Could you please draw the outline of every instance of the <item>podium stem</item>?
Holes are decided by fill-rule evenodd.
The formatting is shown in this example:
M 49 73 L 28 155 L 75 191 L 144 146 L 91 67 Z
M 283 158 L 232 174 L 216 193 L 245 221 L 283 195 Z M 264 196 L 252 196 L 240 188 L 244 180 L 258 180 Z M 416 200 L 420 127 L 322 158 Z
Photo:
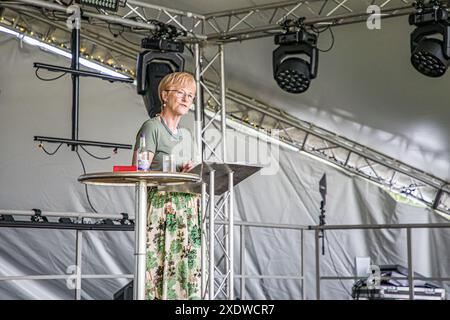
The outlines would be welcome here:
M 137 204 L 135 238 L 135 267 L 134 290 L 134 300 L 145 300 L 145 289 L 146 247 L 146 225 L 147 221 L 146 217 L 147 203 L 147 181 L 140 181 L 136 186 Z
M 215 176 L 215 171 L 211 169 L 210 173 L 209 190 L 209 298 L 210 300 L 214 299 L 214 275 L 215 259 L 214 259 L 215 227 L 214 222 L 215 218 L 214 214 L 215 204 L 215 188 L 214 184 Z

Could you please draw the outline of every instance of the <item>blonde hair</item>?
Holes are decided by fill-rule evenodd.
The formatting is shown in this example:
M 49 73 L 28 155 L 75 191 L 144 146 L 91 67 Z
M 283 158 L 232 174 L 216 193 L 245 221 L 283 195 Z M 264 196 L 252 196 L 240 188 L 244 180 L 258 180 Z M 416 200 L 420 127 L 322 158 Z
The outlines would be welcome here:
M 196 83 L 194 78 L 192 74 L 185 72 L 176 72 L 166 75 L 160 82 L 158 88 L 158 92 L 160 101 L 163 103 L 162 96 L 162 92 L 166 90 L 169 90 L 169 88 L 175 85 L 179 85 L 183 86 L 190 85 L 192 84 L 195 88 L 196 87 Z

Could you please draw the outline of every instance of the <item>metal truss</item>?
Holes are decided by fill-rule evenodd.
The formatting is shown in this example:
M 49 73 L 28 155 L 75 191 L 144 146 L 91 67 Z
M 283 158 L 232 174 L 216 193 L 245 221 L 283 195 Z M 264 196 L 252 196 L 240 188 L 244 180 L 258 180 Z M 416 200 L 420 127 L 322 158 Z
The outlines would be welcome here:
M 233 172 L 229 173 L 227 177 L 228 181 L 228 190 L 221 195 L 215 195 L 215 170 L 210 170 L 209 175 L 208 188 L 205 182 L 202 186 L 202 219 L 203 223 L 202 232 L 202 298 L 211 300 L 220 299 L 234 300 L 234 247 L 233 243 L 234 235 L 233 202 L 234 197 Z
M 412 12 L 412 6 L 413 0 L 375 0 L 371 1 L 351 0 L 327 0 L 309 1 L 303 0 L 278 2 L 271 4 L 260 5 L 244 8 L 210 13 L 203 15 L 146 3 L 140 1 L 128 0 L 124 8 L 120 8 L 115 16 L 128 20 L 137 21 L 141 23 L 148 23 L 155 20 L 174 25 L 187 33 L 187 40 L 193 41 L 224 42 L 242 41 L 256 38 L 272 36 L 282 30 L 279 23 L 287 19 L 297 19 L 301 17 L 305 18 L 305 24 L 315 24 L 340 25 L 365 21 L 371 13 L 367 13 L 368 5 L 377 5 L 381 10 L 380 14 L 385 18 L 406 15 Z M 101 12 L 106 15 L 106 11 Z
M 134 68 L 133 53 L 140 50 L 139 42 L 142 37 L 152 35 L 159 27 L 158 23 L 172 24 L 187 34 L 180 38 L 187 43 L 199 43 L 218 44 L 272 36 L 283 31 L 279 23 L 287 19 L 305 18 L 304 24 L 318 26 L 323 25 L 334 26 L 365 21 L 371 13 L 367 13 L 369 5 L 377 5 L 380 9 L 380 15 L 385 18 L 409 14 L 413 9 L 411 0 L 309 0 L 285 1 L 225 11 L 209 13 L 204 15 L 147 3 L 142 1 L 126 0 L 124 6 L 119 8 L 116 13 L 90 7 L 82 7 L 83 18 L 81 36 L 86 51 L 83 56 L 99 60 L 118 61 L 114 64 L 117 71 L 130 70 L 131 75 L 135 74 Z M 0 2 L 0 8 L 7 8 L 17 14 L 13 28 L 17 25 L 46 24 L 47 28 L 40 32 L 45 41 L 51 40 L 56 33 L 65 33 L 61 42 L 70 43 L 70 31 L 65 24 L 65 20 L 69 14 L 65 4 L 69 1 L 53 0 L 9 0 Z M 111 28 L 118 28 L 117 34 L 111 34 Z
M 206 164 L 204 170 L 208 170 L 209 180 L 207 189 L 206 182 L 202 184 L 202 217 L 204 222 L 202 234 L 202 297 L 210 299 L 234 299 L 234 291 L 233 282 L 234 278 L 233 213 L 233 171 L 227 172 L 226 176 L 228 180 L 228 190 L 218 194 L 214 185 L 219 184 L 216 180 L 216 172 L 221 170 L 208 164 L 219 163 L 225 164 L 227 159 L 226 150 L 226 95 L 224 61 L 224 49 L 222 44 L 214 46 L 211 57 L 207 56 L 206 50 L 197 43 L 194 47 L 195 53 L 195 75 L 197 82 L 197 95 L 195 115 L 196 144 L 201 154 L 202 163 Z M 210 145 L 205 136 L 206 131 L 215 125 L 220 115 L 221 136 L 216 145 Z M 219 84 L 211 88 L 207 86 L 205 80 L 205 73 L 211 70 L 215 71 L 219 78 Z M 205 99 L 214 101 L 216 108 L 212 116 L 207 119 L 204 114 L 204 103 Z M 216 219 L 227 222 L 224 224 L 215 224 Z M 214 64 L 219 64 L 218 68 L 214 68 Z
M 287 19 L 297 19 L 301 17 L 305 18 L 305 24 L 315 24 L 340 25 L 365 21 L 369 15 L 367 9 L 370 4 L 380 6 L 382 18 L 411 14 L 413 0 L 374 0 L 370 1 L 352 0 L 309 0 L 285 1 L 262 5 L 258 5 L 245 8 L 209 13 L 204 15 L 150 4 L 140 1 L 128 0 L 124 8 L 120 8 L 114 16 L 126 20 L 136 21 L 140 23 L 148 23 L 155 20 L 174 25 L 187 33 L 186 40 L 194 41 L 225 42 L 243 41 L 256 38 L 272 36 L 282 30 L 279 23 Z M 105 15 L 113 15 L 104 11 L 100 11 Z
M 133 0 L 128 0 L 118 11 L 113 13 L 101 9 L 97 10 L 87 7 L 83 8 L 83 15 L 89 19 L 89 23 L 100 20 L 129 27 L 137 34 L 143 34 L 157 30 L 156 21 L 173 25 L 186 32 L 185 41 L 231 42 L 271 36 L 282 31 L 279 23 L 287 19 L 305 18 L 305 25 L 339 25 L 363 22 L 373 13 L 367 10 L 370 5 L 375 5 L 379 7 L 382 18 L 394 17 L 408 14 L 412 12 L 413 0 L 309 0 L 285 1 L 262 5 L 258 5 L 245 8 L 209 13 L 204 15 Z M 23 6 L 32 6 L 45 8 L 53 10 L 65 11 L 66 7 L 62 6 L 60 0 L 16 0 Z
M 220 162 L 224 163 L 227 159 L 226 148 L 226 92 L 225 80 L 224 59 L 224 49 L 222 43 L 213 47 L 213 51 L 208 54 L 207 51 L 202 48 L 198 63 L 199 75 L 198 81 L 201 92 L 201 96 L 203 100 L 197 98 L 197 107 L 201 109 L 206 101 L 213 101 L 214 108 L 212 116 L 207 119 L 205 118 L 202 125 L 201 136 L 203 147 L 202 159 L 205 161 Z M 220 128 L 221 136 L 219 141 L 214 141 L 216 145 L 210 145 L 205 137 L 206 131 L 213 127 L 217 128 L 217 122 L 220 118 Z M 213 86 L 206 86 L 205 73 L 215 73 L 218 78 L 218 82 Z M 213 65 L 219 65 L 216 67 Z
M 226 114 L 228 118 L 254 129 L 271 137 L 275 137 L 280 141 L 288 144 L 297 150 L 319 158 L 330 164 L 379 184 L 394 193 L 418 200 L 427 206 L 450 215 L 450 184 L 445 181 L 381 153 L 305 121 L 300 120 L 279 109 L 232 90 L 227 89 L 226 94 Z M 215 112 L 218 108 L 216 100 L 208 97 L 205 101 L 205 109 Z M 214 82 L 205 81 L 210 91 L 217 86 Z
M 412 0 L 374 0 L 370 1 L 352 0 L 312 0 L 308 1 L 286 1 L 233 10 L 205 14 L 207 40 L 211 41 L 232 42 L 271 36 L 282 31 L 279 24 L 283 21 L 289 19 L 296 20 L 301 17 L 305 19 L 304 23 L 307 25 L 341 25 L 361 22 L 365 22 L 372 12 L 367 13 L 369 5 L 377 5 L 380 9 L 380 13 L 383 19 L 385 18 L 406 15 L 412 12 Z

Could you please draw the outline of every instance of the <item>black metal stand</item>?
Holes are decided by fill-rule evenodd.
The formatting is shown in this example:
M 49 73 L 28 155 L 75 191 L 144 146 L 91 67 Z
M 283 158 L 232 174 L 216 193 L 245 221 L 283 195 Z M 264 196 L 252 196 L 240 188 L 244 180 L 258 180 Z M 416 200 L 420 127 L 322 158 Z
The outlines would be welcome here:
M 319 226 L 324 226 L 325 224 L 325 215 L 324 202 L 322 199 L 321 203 L 321 207 L 320 209 L 321 213 L 319 216 Z M 323 229 L 320 230 L 319 238 L 323 239 L 322 240 L 322 255 L 325 255 L 325 243 L 324 245 L 325 230 Z
M 79 120 L 79 75 L 74 73 L 70 76 L 72 76 L 72 140 L 78 140 Z M 71 66 L 72 70 L 77 71 L 79 70 L 79 61 L 80 39 L 80 32 L 79 28 L 73 28 L 72 31 L 71 43 L 72 61 Z M 76 152 L 77 146 L 72 144 L 71 150 Z
M 72 139 L 57 138 L 34 136 L 34 140 L 43 142 L 44 141 L 51 143 L 65 143 L 71 146 L 71 151 L 76 151 L 79 145 L 86 145 L 117 149 L 131 149 L 132 145 L 119 144 L 82 140 L 78 140 L 79 132 L 79 98 L 80 94 L 79 77 L 81 76 L 94 77 L 113 82 L 118 81 L 118 82 L 133 83 L 133 79 L 124 79 L 101 74 L 100 73 L 85 71 L 79 69 L 80 34 L 80 28 L 72 28 L 71 47 L 72 59 L 71 68 L 69 68 L 39 63 L 34 63 L 34 67 L 48 70 L 54 72 L 62 72 L 71 73 L 72 79 Z

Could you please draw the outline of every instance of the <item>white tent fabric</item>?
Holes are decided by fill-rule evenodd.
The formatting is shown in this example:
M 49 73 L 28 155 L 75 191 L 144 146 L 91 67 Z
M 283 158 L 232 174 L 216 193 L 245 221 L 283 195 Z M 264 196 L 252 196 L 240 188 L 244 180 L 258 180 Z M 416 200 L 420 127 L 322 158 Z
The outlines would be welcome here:
M 67 66 L 69 61 L 25 44 L 21 47 L 16 38 L 0 34 L 0 208 L 22 210 L 36 208 L 48 211 L 67 211 L 90 212 L 83 185 L 76 181 L 83 169 L 76 155 L 65 145 L 53 156 L 46 156 L 32 139 L 34 135 L 62 137 L 70 137 L 70 76 L 51 82 L 43 82 L 35 77 L 32 65 L 35 61 Z M 302 154 L 280 149 L 278 173 L 270 175 L 256 174 L 235 187 L 235 219 L 244 221 L 289 224 L 314 225 L 318 223 L 320 197 L 317 184 L 323 174 L 327 173 L 328 189 L 326 224 L 446 222 L 427 208 L 397 202 L 386 192 L 369 182 L 349 175 Z M 132 144 L 137 131 L 147 114 L 141 98 L 136 95 L 134 86 L 81 78 L 80 139 Z M 75 237 L 73 231 L 0 228 L 0 277 L 15 275 L 67 274 L 75 260 Z M 358 231 L 326 231 L 327 245 L 321 268 L 321 275 L 352 275 L 355 256 L 371 256 L 373 263 L 406 265 L 406 248 L 405 231 L 394 230 L 378 232 Z M 246 274 L 299 275 L 300 265 L 300 234 L 296 231 L 250 228 L 246 243 Z M 133 236 L 131 232 L 101 232 L 94 231 L 84 233 L 82 274 L 133 273 Z M 299 280 L 247 280 L 246 293 L 237 292 L 236 296 L 251 299 L 315 299 L 314 244 L 311 232 L 305 232 L 305 285 L 306 297 L 302 296 Z M 450 261 L 444 251 L 450 244 L 449 230 L 413 231 L 414 270 L 426 276 L 448 276 Z M 74 299 L 74 290 L 68 289 L 66 280 L 35 280 L 31 281 L 0 281 L 0 299 Z M 134 212 L 134 192 L 131 188 L 111 187 L 88 187 L 91 200 L 98 211 L 111 213 Z M 129 280 L 100 280 L 82 279 L 82 299 L 108 299 Z M 113 165 L 127 165 L 131 160 L 131 151 L 120 151 L 109 160 L 95 160 L 80 151 L 88 172 L 109 171 Z M 350 299 L 351 282 L 327 281 L 322 283 L 322 297 L 328 299 Z M 107 156 L 110 152 L 97 148 L 88 148 L 95 155 Z M 45 144 L 46 149 L 53 150 L 57 145 Z M 246 158 L 241 153 L 234 160 L 241 161 Z M 239 261 L 235 260 L 235 270 L 239 272 Z M 246 137 L 236 134 L 237 139 L 245 141 Z M 41 76 L 55 76 L 42 71 Z M 236 245 L 240 235 L 236 232 Z M 185 126 L 192 126 L 187 120 Z

